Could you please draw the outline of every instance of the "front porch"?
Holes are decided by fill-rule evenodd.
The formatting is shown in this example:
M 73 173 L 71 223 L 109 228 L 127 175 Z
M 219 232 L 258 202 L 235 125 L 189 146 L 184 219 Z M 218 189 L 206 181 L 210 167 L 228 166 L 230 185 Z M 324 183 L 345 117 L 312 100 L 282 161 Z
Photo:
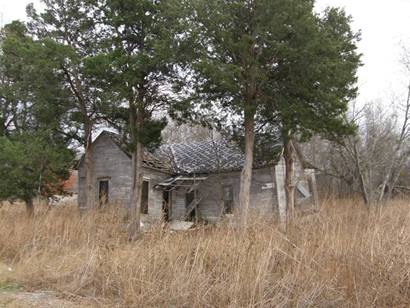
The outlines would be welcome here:
M 159 183 L 153 188 L 163 191 L 163 209 L 165 220 L 168 221 L 174 220 L 193 221 L 198 222 L 201 218 L 198 208 L 204 196 L 201 196 L 200 189 L 201 184 L 208 179 L 208 176 L 197 176 L 182 176 L 170 177 Z

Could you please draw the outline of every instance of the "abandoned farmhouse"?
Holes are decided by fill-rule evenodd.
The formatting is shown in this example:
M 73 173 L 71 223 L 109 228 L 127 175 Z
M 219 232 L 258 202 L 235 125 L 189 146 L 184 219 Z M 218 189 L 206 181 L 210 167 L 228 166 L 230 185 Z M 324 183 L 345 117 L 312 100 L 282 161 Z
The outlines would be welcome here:
M 223 215 L 232 213 L 239 203 L 240 175 L 244 160 L 242 152 L 236 145 L 222 140 L 184 144 L 170 144 L 161 146 L 155 153 L 144 152 L 143 183 L 141 213 L 143 218 L 151 220 L 186 220 L 199 219 L 211 222 L 217 222 Z M 132 173 L 131 164 L 131 157 L 117 134 L 104 130 L 93 143 L 92 147 L 94 179 L 96 198 L 102 203 L 118 204 L 125 206 L 129 203 L 130 197 Z M 284 185 L 284 176 L 285 168 L 280 153 L 277 160 L 273 163 L 255 165 L 252 178 L 251 195 L 251 205 L 254 210 L 263 214 L 275 212 L 280 215 L 285 215 L 286 197 Z M 302 164 L 298 160 L 295 166 L 295 175 L 296 199 L 298 204 L 312 201 L 315 182 L 314 171 L 302 168 Z M 85 209 L 85 169 L 80 161 L 78 173 L 78 202 L 80 209 Z M 282 146 L 278 145 L 279 153 Z

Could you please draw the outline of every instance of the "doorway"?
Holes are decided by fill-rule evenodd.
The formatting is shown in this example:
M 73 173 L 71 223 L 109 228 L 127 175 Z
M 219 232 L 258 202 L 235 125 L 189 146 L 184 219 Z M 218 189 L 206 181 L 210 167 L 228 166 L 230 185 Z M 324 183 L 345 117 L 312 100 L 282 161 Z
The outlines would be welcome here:
M 195 199 L 196 194 L 196 190 L 192 190 L 192 191 L 186 193 L 186 200 L 185 204 L 187 210 L 189 207 Z M 192 221 L 196 218 L 196 208 L 194 208 L 189 214 L 187 218 L 187 220 Z

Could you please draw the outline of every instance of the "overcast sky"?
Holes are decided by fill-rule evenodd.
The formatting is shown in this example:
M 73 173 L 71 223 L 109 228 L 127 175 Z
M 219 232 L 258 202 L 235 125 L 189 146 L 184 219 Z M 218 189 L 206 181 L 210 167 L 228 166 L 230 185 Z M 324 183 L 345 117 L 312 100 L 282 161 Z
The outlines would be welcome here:
M 381 98 L 387 101 L 395 94 L 402 94 L 409 81 L 400 64 L 400 59 L 403 45 L 410 47 L 410 0 L 317 0 L 317 10 L 320 11 L 329 6 L 343 7 L 353 18 L 353 26 L 355 30 L 362 30 L 362 40 L 359 44 L 360 51 L 363 55 L 362 61 L 364 65 L 359 72 L 359 88 L 360 94 L 358 100 L 362 103 Z M 25 6 L 32 2 L 38 7 L 40 0 L 0 0 L 0 11 L 2 15 L 2 23 L 5 24 L 15 19 L 25 20 Z

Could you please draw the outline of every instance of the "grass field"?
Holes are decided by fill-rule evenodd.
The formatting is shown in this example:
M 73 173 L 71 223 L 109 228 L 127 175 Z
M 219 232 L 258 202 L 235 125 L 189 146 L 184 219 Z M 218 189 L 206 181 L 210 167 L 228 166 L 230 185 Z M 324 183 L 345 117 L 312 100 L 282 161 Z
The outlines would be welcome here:
M 49 210 L 39 209 L 34 219 L 26 218 L 23 206 L 6 205 L 0 208 L 0 262 L 5 270 L 0 269 L 0 287 L 14 286 L 27 292 L 48 290 L 71 300 L 91 299 L 95 306 L 124 307 L 376 307 L 408 307 L 410 303 L 410 202 L 398 201 L 382 208 L 367 210 L 355 201 L 326 201 L 319 213 L 298 217 L 286 226 L 281 226 L 273 219 L 255 219 L 246 232 L 236 230 L 227 224 L 200 227 L 189 232 L 171 232 L 159 226 L 132 243 L 128 242 L 121 215 L 112 210 L 80 215 L 74 205 Z

